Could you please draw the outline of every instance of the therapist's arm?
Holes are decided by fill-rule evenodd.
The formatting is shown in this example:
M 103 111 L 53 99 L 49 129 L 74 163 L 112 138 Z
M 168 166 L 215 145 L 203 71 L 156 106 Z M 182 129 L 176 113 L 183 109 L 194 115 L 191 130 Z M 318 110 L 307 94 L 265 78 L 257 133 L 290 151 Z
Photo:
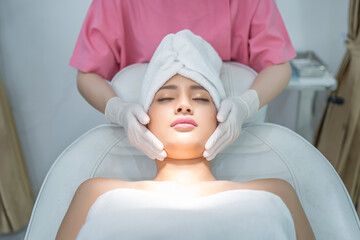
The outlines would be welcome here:
M 255 90 L 259 97 L 259 108 L 267 104 L 282 92 L 286 87 L 291 79 L 291 68 L 289 62 L 286 62 L 281 64 L 269 66 L 262 70 L 257 76 L 251 88 Z
M 109 99 L 116 96 L 116 94 L 109 84 L 108 84 L 106 80 L 99 75 L 94 73 L 84 73 L 79 70 L 77 77 L 77 86 L 80 93 L 86 100 L 87 102 L 99 111 L 103 113 L 105 112 L 106 103 L 107 103 Z

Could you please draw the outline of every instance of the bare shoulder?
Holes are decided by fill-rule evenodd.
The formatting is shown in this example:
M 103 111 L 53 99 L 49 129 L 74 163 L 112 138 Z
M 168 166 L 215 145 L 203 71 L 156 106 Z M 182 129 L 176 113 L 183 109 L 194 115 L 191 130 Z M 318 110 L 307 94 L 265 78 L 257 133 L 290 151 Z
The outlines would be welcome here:
M 295 190 L 291 184 L 286 181 L 282 179 L 271 178 L 269 179 L 260 179 L 249 182 L 249 186 L 255 189 L 267 191 L 275 194 L 282 198 L 285 198 L 290 195 L 293 195 L 293 197 L 297 197 L 296 191 Z
M 122 181 L 117 179 L 103 178 L 92 178 L 87 180 L 80 184 L 76 192 L 74 197 L 79 197 L 83 195 L 86 195 L 86 197 L 94 197 L 96 198 L 106 192 L 117 188 L 123 188 L 132 187 L 133 183 L 132 182 Z
M 279 196 L 286 205 L 291 212 L 298 212 L 298 209 L 302 207 L 296 192 L 292 185 L 283 179 L 270 178 L 268 179 L 260 179 L 254 180 L 247 182 L 238 183 L 239 188 L 245 189 L 260 190 L 269 192 Z
M 310 224 L 296 192 L 292 185 L 286 181 L 281 179 L 261 179 L 257 180 L 254 180 L 246 183 L 242 183 L 242 188 L 244 187 L 248 189 L 261 190 L 267 191 L 275 194 L 279 196 L 285 204 L 289 210 L 292 216 L 295 226 L 296 231 L 297 239 L 315 239 L 315 237 Z M 238 185 L 241 186 L 241 183 Z
M 68 209 L 66 213 L 58 231 L 56 239 L 75 239 L 77 235 L 85 221 L 88 211 L 99 196 L 108 191 L 118 188 L 123 188 L 131 186 L 131 182 L 127 182 L 114 179 L 102 178 L 93 178 L 87 180 L 80 184 L 75 193 Z
M 294 189 L 291 184 L 286 181 L 281 179 L 271 178 L 269 179 L 258 179 L 246 182 L 241 182 L 223 181 L 222 187 L 226 189 L 226 190 L 231 189 L 242 189 L 261 190 L 270 192 L 275 194 L 281 197 L 286 195 L 288 194 L 292 194 L 296 195 L 296 193 Z
M 92 178 L 87 180 L 80 184 L 75 193 L 71 204 L 81 203 L 81 207 L 87 213 L 92 204 L 95 202 L 98 197 L 107 192 L 119 188 L 126 188 L 131 187 L 135 184 L 132 182 L 122 181 L 117 179 L 103 178 Z

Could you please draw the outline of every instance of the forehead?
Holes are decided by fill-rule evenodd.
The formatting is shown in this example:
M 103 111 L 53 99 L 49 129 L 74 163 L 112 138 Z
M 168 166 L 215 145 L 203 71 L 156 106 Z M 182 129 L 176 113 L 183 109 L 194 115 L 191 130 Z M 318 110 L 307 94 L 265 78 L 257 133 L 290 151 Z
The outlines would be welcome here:
M 193 90 L 203 90 L 207 91 L 206 89 L 196 82 L 192 80 L 181 75 L 177 74 L 168 80 L 159 90 L 166 89 L 178 89 L 179 87 L 183 87 L 192 89 Z

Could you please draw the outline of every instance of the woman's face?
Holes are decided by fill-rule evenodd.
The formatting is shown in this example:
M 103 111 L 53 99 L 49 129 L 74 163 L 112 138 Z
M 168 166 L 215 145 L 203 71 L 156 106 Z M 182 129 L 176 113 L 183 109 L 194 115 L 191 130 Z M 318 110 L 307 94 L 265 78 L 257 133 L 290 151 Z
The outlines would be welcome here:
M 148 113 L 150 120 L 148 127 L 151 132 L 164 144 L 164 148 L 169 158 L 182 159 L 188 159 L 202 157 L 206 142 L 217 127 L 217 122 L 216 118 L 217 112 L 216 108 L 209 93 L 199 84 L 187 78 L 180 75 L 175 75 L 162 86 L 157 92 L 149 109 Z

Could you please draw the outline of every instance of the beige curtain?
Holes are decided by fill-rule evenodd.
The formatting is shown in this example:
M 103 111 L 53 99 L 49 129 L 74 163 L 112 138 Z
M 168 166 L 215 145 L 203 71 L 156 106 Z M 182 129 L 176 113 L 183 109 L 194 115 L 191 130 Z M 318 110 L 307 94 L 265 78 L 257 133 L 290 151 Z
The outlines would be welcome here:
M 324 117 L 316 138 L 315 143 L 317 147 L 329 160 L 337 171 L 344 182 L 350 194 L 359 215 L 360 215 L 360 15 L 360 0 L 350 0 L 348 34 L 348 38 L 346 42 L 347 52 L 337 75 L 338 85 L 338 89 L 331 94 L 332 99 L 344 100 L 343 104 L 333 102 L 329 102 L 325 111 Z
M 4 87 L 0 77 L 0 233 L 8 233 L 17 231 L 24 227 L 29 220 L 32 211 L 33 201 L 32 191 L 30 185 L 19 141 L 12 116 Z

